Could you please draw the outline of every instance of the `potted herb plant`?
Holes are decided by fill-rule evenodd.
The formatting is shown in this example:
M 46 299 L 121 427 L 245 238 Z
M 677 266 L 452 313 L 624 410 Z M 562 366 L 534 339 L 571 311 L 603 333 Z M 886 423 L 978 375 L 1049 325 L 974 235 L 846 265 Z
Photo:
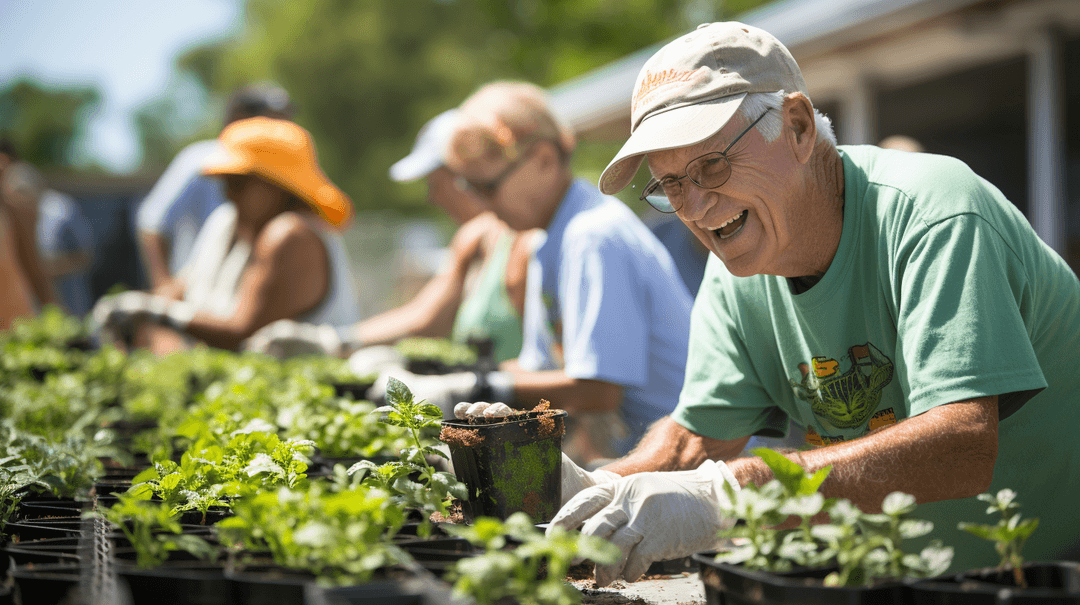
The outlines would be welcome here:
M 759 487 L 751 483 L 738 492 L 726 485 L 730 503 L 722 513 L 740 522 L 722 536 L 734 539 L 732 547 L 722 552 L 693 555 L 700 565 L 708 603 L 729 605 L 782 603 L 825 604 L 837 603 L 886 605 L 906 603 L 906 593 L 902 578 L 932 576 L 949 567 L 953 549 L 934 543 L 919 554 L 905 553 L 901 548 L 902 540 L 927 535 L 933 524 L 909 517 L 915 508 L 914 497 L 896 491 L 884 499 L 881 514 L 864 514 L 847 500 L 826 499 L 817 491 L 831 469 L 825 469 L 807 475 L 800 466 L 775 451 L 761 448 L 754 450 L 774 472 L 775 479 Z M 792 529 L 774 529 L 793 515 L 800 523 Z M 811 520 L 824 511 L 832 522 L 812 526 Z
M 464 515 L 470 520 L 484 515 L 504 519 L 516 512 L 526 512 L 537 522 L 548 522 L 558 511 L 561 500 L 561 449 L 566 411 L 550 409 L 547 401 L 543 400 L 533 410 L 515 412 L 503 417 L 473 417 L 443 420 L 439 439 L 448 444 L 455 474 L 468 488 L 468 500 L 462 503 Z
M 916 603 L 931 605 L 958 603 L 974 605 L 988 604 L 1005 605 L 1016 603 L 1032 604 L 1047 603 L 1061 604 L 1080 603 L 1080 563 L 1065 561 L 1043 562 L 1025 562 L 1022 553 L 1023 546 L 1038 526 L 1038 518 L 1022 519 L 1014 490 L 1002 489 L 996 494 L 985 493 L 977 497 L 988 504 L 987 514 L 999 516 L 996 524 L 960 523 L 959 528 L 992 543 L 1001 560 L 998 567 L 972 570 L 951 576 L 935 578 L 912 585 L 912 600 Z

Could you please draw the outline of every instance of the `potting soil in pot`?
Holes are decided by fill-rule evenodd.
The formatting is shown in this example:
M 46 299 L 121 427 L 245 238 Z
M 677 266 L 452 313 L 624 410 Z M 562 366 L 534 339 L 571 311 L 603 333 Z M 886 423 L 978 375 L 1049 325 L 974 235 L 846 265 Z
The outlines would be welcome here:
M 548 409 L 549 403 L 543 400 L 535 409 L 500 418 L 472 418 L 465 420 L 444 420 L 440 438 L 449 445 L 455 474 L 468 488 L 469 500 L 462 504 L 467 517 L 490 516 L 504 519 L 514 512 L 523 511 L 537 522 L 549 521 L 558 511 L 561 495 L 561 448 L 566 411 Z

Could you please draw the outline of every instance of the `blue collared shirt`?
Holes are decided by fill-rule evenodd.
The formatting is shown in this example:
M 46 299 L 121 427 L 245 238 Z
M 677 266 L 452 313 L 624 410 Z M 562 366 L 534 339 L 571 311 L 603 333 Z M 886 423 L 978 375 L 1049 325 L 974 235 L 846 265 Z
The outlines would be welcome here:
M 518 363 L 525 370 L 563 369 L 568 377 L 601 380 L 623 386 L 624 400 L 621 410 L 631 435 L 617 445 L 620 455 L 636 444 L 651 423 L 669 414 L 677 403 L 684 377 L 692 299 L 667 249 L 625 204 L 613 197 L 603 195 L 588 182 L 573 181 L 536 250 L 529 271 L 524 317 L 524 344 Z

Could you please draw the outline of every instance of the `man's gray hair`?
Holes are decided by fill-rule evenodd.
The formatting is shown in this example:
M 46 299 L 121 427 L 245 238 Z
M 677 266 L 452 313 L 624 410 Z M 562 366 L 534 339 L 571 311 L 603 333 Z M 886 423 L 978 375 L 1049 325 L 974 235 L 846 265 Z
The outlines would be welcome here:
M 742 103 L 737 113 L 748 124 L 764 113 L 765 117 L 754 126 L 767 142 L 772 142 L 779 137 L 783 123 L 783 119 L 781 111 L 786 94 L 783 90 L 777 92 L 755 93 L 748 93 Z M 814 113 L 817 132 L 817 142 L 827 141 L 834 147 L 838 144 L 830 119 L 815 108 Z M 777 112 L 768 111 L 773 109 Z

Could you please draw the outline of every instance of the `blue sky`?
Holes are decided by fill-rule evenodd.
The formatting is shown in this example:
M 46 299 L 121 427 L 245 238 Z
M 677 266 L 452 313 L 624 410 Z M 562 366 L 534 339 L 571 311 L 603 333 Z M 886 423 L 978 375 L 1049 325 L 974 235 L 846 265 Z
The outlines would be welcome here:
M 242 15 L 241 0 L 0 0 L 0 89 L 21 76 L 31 76 L 50 86 L 75 85 L 96 85 L 102 93 L 102 101 L 91 121 L 81 151 L 106 167 L 118 172 L 128 172 L 137 167 L 139 158 L 132 116 L 140 106 L 160 95 L 170 83 L 173 62 L 180 53 L 196 44 L 238 32 Z

